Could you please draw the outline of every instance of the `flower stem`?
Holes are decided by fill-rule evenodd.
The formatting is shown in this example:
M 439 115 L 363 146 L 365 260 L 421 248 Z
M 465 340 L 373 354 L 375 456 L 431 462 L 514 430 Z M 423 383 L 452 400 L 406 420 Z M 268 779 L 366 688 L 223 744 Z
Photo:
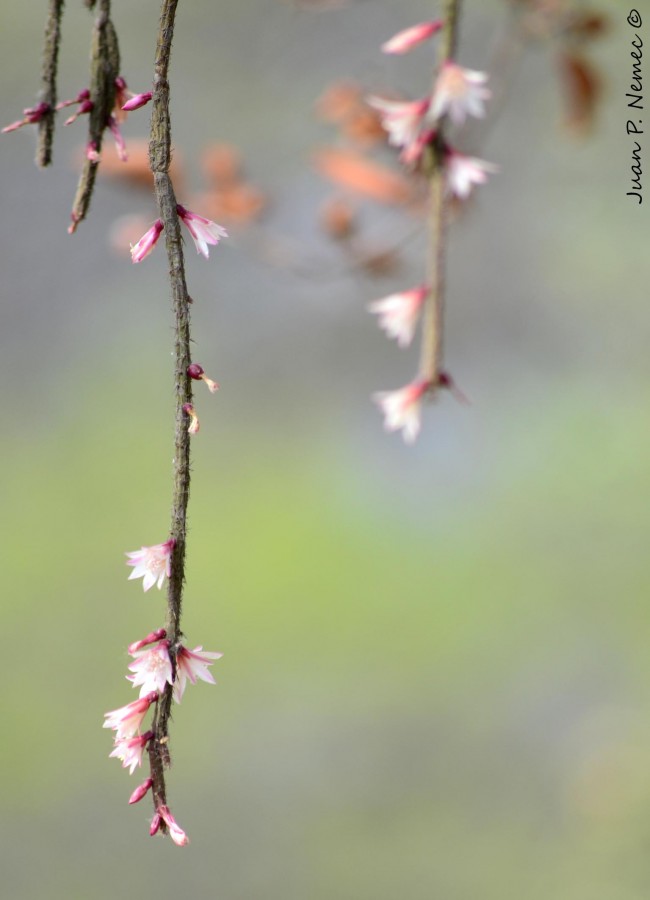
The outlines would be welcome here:
M 430 288 L 424 310 L 420 366 L 420 377 L 429 383 L 432 393 L 439 386 L 443 359 L 443 334 L 445 299 L 446 238 L 448 217 L 444 162 L 445 149 L 443 120 L 440 124 L 432 147 L 433 163 L 430 178 L 429 209 L 429 244 L 428 279 Z M 456 47 L 461 0 L 447 0 L 444 12 L 444 26 L 441 34 L 439 65 L 453 58 Z
M 176 653 L 181 637 L 180 623 L 184 577 L 186 538 L 186 517 L 190 483 L 190 437 L 188 433 L 188 418 L 182 407 L 192 401 L 191 377 L 186 373 L 190 362 L 190 302 L 185 277 L 183 248 L 175 193 L 169 173 L 171 158 L 171 127 L 169 113 L 169 92 L 168 73 L 174 29 L 177 0 L 162 0 L 162 4 L 156 50 L 149 154 L 160 218 L 164 225 L 174 317 L 175 391 L 175 449 L 173 465 L 173 490 L 170 535 L 174 542 L 171 558 L 171 570 L 168 582 L 168 609 L 166 626 L 174 675 L 176 667 Z M 169 765 L 168 726 L 171 711 L 173 691 L 172 684 L 168 686 L 158 702 L 153 724 L 154 736 L 149 747 L 155 809 L 166 803 L 164 769 Z

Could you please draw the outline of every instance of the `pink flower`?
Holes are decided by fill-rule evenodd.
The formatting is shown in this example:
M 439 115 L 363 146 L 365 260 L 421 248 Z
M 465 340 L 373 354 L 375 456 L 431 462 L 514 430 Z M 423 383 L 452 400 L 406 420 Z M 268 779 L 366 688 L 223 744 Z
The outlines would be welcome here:
M 169 641 L 162 640 L 151 649 L 135 651 L 131 653 L 135 661 L 128 666 L 129 670 L 134 674 L 125 676 L 132 682 L 134 687 L 141 686 L 140 698 L 153 691 L 162 694 L 166 684 L 173 684 L 171 660 L 169 654 Z
M 164 543 L 147 547 L 142 547 L 140 551 L 127 552 L 126 555 L 131 558 L 125 563 L 135 568 L 129 576 L 129 580 L 143 577 L 143 588 L 146 593 L 155 583 L 160 590 L 166 575 L 169 579 L 171 568 L 171 555 L 175 541 L 171 539 Z
M 88 99 L 83 99 L 80 103 L 79 107 L 75 113 L 65 120 L 64 126 L 67 126 L 75 122 L 78 117 L 84 114 L 88 114 L 94 109 L 94 104 L 92 100 Z
M 190 418 L 190 424 L 188 428 L 188 433 L 192 435 L 197 434 L 200 429 L 200 422 L 197 414 L 192 404 L 187 403 L 183 405 L 183 410 Z
M 207 259 L 209 256 L 209 249 L 208 245 L 217 245 L 221 239 L 228 236 L 227 231 L 221 226 L 212 221 L 190 211 L 177 203 L 177 213 L 190 232 L 195 244 L 198 253 L 202 254 Z
M 400 154 L 400 160 L 403 164 L 408 166 L 417 164 L 419 161 L 426 146 L 432 142 L 436 135 L 435 129 L 425 129 L 420 132 L 414 140 L 403 148 Z
M 430 386 L 428 381 L 418 379 L 399 390 L 388 392 L 379 392 L 373 395 L 373 399 L 380 407 L 385 417 L 384 426 L 387 431 L 402 430 L 404 441 L 409 444 L 413 443 L 419 433 L 421 425 L 421 403 L 423 396 Z
M 116 119 L 112 114 L 108 118 L 107 123 L 113 135 L 115 142 L 117 154 L 119 158 L 122 162 L 128 162 L 128 156 L 125 143 L 118 123 Z
M 131 246 L 132 263 L 139 263 L 151 253 L 157 242 L 164 227 L 162 222 L 159 218 L 144 235 L 139 240 L 136 244 Z
M 177 703 L 181 701 L 188 679 L 193 685 L 199 679 L 212 684 L 217 682 L 208 670 L 208 666 L 212 665 L 213 661 L 222 657 L 223 653 L 203 651 L 202 646 L 196 646 L 192 652 L 181 645 L 177 653 L 176 660 L 176 681 L 174 687 L 174 696 Z
M 484 85 L 488 78 L 487 74 L 463 68 L 452 61 L 446 61 L 441 68 L 434 86 L 429 113 L 431 119 L 438 120 L 444 115 L 448 114 L 452 122 L 457 125 L 462 125 L 468 115 L 481 118 L 485 115 L 484 103 L 491 96 L 491 92 Z
M 143 799 L 143 798 L 153 785 L 153 779 L 149 776 L 145 781 L 136 788 L 131 795 L 128 802 L 130 804 L 134 804 Z
M 403 54 L 409 51 L 419 44 L 427 40 L 438 32 L 443 27 L 444 21 L 440 19 L 438 20 L 424 22 L 400 31 L 381 46 L 382 52 L 390 54 Z
M 32 108 L 27 108 L 23 110 L 23 118 L 3 128 L 1 133 L 8 133 L 16 130 L 28 124 L 35 124 L 41 121 L 44 117 L 50 113 L 51 108 L 49 104 L 45 102 L 41 102 Z
M 150 633 L 144 638 L 130 644 L 127 649 L 128 649 L 129 654 L 133 655 L 142 648 L 150 644 L 155 643 L 166 637 L 167 632 L 163 627 Z
M 162 805 L 157 809 L 157 814 L 166 824 L 170 836 L 174 843 L 180 846 L 184 846 L 188 844 L 189 840 L 186 834 L 176 822 L 169 809 L 166 805 Z
M 464 200 L 469 196 L 473 185 L 483 184 L 487 181 L 488 175 L 498 171 L 498 166 L 477 158 L 466 156 L 454 150 L 450 150 L 446 156 L 446 165 L 447 187 L 452 194 Z
M 215 393 L 219 388 L 219 384 L 206 376 L 202 366 L 196 363 L 191 363 L 187 369 L 187 373 L 193 380 L 202 380 L 207 386 L 211 393 Z
M 158 699 L 158 693 L 152 692 L 146 696 L 142 697 L 123 707 L 105 714 L 104 728 L 110 728 L 116 730 L 116 741 L 133 737 L 139 729 L 143 719 L 152 703 Z
M 90 92 L 87 88 L 80 91 L 76 98 L 60 102 L 56 105 L 55 109 L 58 111 L 62 109 L 84 101 L 90 99 Z
M 129 738 L 120 738 L 116 739 L 114 750 L 109 755 L 109 757 L 115 757 L 121 760 L 124 768 L 129 768 L 132 775 L 136 767 L 142 765 L 142 758 L 144 750 L 148 742 L 153 735 L 153 732 L 149 731 L 143 735 L 139 735 Z
M 146 105 L 152 98 L 152 92 L 145 92 L 133 96 L 120 108 L 124 111 L 134 111 Z
M 395 338 L 401 348 L 409 345 L 413 338 L 420 310 L 428 291 L 428 287 L 421 286 L 410 290 L 388 296 L 368 305 L 368 311 L 379 315 L 378 324 L 390 338 Z
M 388 141 L 391 146 L 406 148 L 413 144 L 417 139 L 425 115 L 429 107 L 429 98 L 413 101 L 393 101 L 372 96 L 367 99 L 368 105 L 377 110 L 380 114 L 382 126 L 388 134 Z

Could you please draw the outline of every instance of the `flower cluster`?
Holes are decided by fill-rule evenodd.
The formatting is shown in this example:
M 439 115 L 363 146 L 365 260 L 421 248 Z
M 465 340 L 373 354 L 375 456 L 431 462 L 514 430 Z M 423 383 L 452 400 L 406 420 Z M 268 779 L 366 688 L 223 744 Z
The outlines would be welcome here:
M 159 628 L 128 646 L 128 653 L 132 658 L 126 678 L 139 690 L 139 697 L 125 706 L 105 713 L 104 727 L 114 730 L 114 745 L 110 757 L 118 758 L 131 774 L 142 765 L 144 756 L 166 740 L 166 735 L 158 733 L 158 703 L 164 696 L 180 704 L 188 682 L 194 684 L 199 680 L 212 684 L 217 683 L 208 668 L 223 654 L 205 651 L 200 645 L 191 650 L 179 642 L 172 644 L 165 628 Z M 134 567 L 128 579 L 142 577 L 145 592 L 155 584 L 161 588 L 166 576 L 170 578 L 172 553 L 176 542 L 171 539 L 163 543 L 128 553 L 127 565 Z M 155 834 L 161 829 L 166 830 L 177 845 L 182 846 L 188 843 L 188 839 L 169 811 L 156 797 L 156 807 L 150 833 Z M 139 802 L 154 785 L 153 767 L 151 775 L 133 791 L 129 799 L 130 804 Z M 150 727 L 143 731 L 143 722 L 152 706 L 154 710 Z
M 209 245 L 217 246 L 221 239 L 228 236 L 226 229 L 214 222 L 186 209 L 181 204 L 177 204 L 176 210 L 179 217 L 190 233 L 195 244 L 197 251 L 207 259 L 209 255 Z M 132 263 L 139 263 L 152 252 L 164 228 L 162 221 L 158 219 L 131 249 Z
M 406 166 L 423 168 L 426 162 L 443 169 L 445 196 L 466 200 L 474 186 L 485 183 L 489 174 L 497 170 L 493 164 L 460 153 L 445 140 L 442 133 L 443 125 L 448 121 L 455 125 L 462 125 L 469 116 L 484 117 L 485 103 L 490 97 L 486 74 L 461 67 L 454 59 L 446 58 L 440 64 L 430 94 L 411 102 L 370 96 L 367 103 L 378 111 L 389 144 L 399 149 L 399 160 Z M 386 431 L 401 431 L 405 442 L 413 444 L 420 430 L 422 400 L 440 387 L 447 387 L 460 396 L 448 374 L 439 370 L 433 375 L 421 373 L 409 384 L 399 390 L 376 392 L 373 397 L 383 413 Z M 387 296 L 368 305 L 368 310 L 378 316 L 378 324 L 389 337 L 395 339 L 401 348 L 411 345 L 423 308 L 435 301 L 433 285 L 424 284 Z M 401 31 L 381 46 L 384 53 L 403 54 L 431 38 L 447 26 L 443 20 L 424 22 Z M 429 157 L 425 160 L 426 148 L 430 148 Z

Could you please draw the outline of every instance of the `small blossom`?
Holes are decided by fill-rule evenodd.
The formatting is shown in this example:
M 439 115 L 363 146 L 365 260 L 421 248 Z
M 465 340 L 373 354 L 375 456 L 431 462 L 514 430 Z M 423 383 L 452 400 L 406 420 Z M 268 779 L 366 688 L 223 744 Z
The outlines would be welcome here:
M 152 98 L 152 92 L 145 92 L 133 96 L 120 107 L 124 111 L 134 111 L 146 105 Z
M 127 552 L 128 559 L 126 564 L 135 568 L 129 576 L 129 580 L 143 577 L 143 589 L 147 592 L 155 583 L 160 590 L 166 575 L 169 579 L 171 568 L 171 555 L 175 540 L 171 539 L 164 543 L 147 547 L 142 547 L 140 551 Z
M 164 227 L 162 220 L 158 219 L 144 235 L 139 240 L 136 244 L 131 246 L 132 263 L 139 263 L 151 253 L 157 242 Z
M 89 141 L 86 147 L 85 155 L 88 160 L 94 163 L 99 163 L 100 159 L 100 154 L 98 150 L 97 143 L 94 141 Z
M 180 846 L 184 846 L 188 844 L 189 840 L 186 834 L 176 822 L 169 809 L 166 805 L 162 805 L 158 808 L 157 813 L 164 822 L 167 827 L 170 836 L 174 843 Z
M 450 193 L 462 199 L 467 199 L 474 185 L 485 184 L 489 175 L 498 171 L 498 166 L 477 158 L 466 156 L 452 149 L 446 156 L 446 165 L 447 187 Z
M 121 760 L 124 768 L 129 768 L 132 775 L 135 768 L 142 765 L 142 758 L 144 750 L 148 742 L 153 735 L 153 732 L 149 731 L 142 735 L 138 735 L 130 738 L 121 738 L 116 740 L 115 747 L 108 757 L 115 757 Z
M 434 140 L 437 132 L 433 129 L 425 129 L 420 132 L 414 140 L 403 148 L 399 156 L 400 160 L 404 165 L 411 166 L 416 165 L 419 161 L 425 148 Z
M 124 140 L 116 118 L 112 115 L 110 115 L 107 120 L 107 124 L 113 135 L 115 142 L 117 154 L 119 158 L 122 162 L 128 162 L 128 156 Z
M 403 54 L 409 51 L 419 44 L 427 40 L 441 30 L 444 24 L 443 20 L 437 20 L 424 22 L 400 31 L 389 40 L 383 44 L 381 48 L 384 53 L 393 54 Z
M 379 315 L 378 324 L 390 338 L 395 338 L 400 347 L 409 346 L 413 338 L 419 314 L 428 290 L 427 286 L 421 286 L 410 290 L 388 296 L 368 305 L 368 311 Z
M 174 686 L 174 699 L 180 703 L 188 680 L 193 684 L 199 679 L 211 684 L 216 684 L 215 679 L 208 670 L 215 660 L 222 657 L 223 653 L 203 651 L 202 645 L 195 647 L 193 652 L 182 646 L 178 650 L 176 658 L 176 680 Z
M 183 410 L 190 418 L 190 424 L 188 428 L 188 433 L 193 435 L 198 433 L 200 429 L 200 422 L 197 414 L 192 404 L 187 403 L 183 405 Z
M 491 92 L 485 86 L 488 76 L 484 73 L 463 68 L 452 61 L 446 61 L 441 68 L 434 86 L 429 115 L 435 121 L 447 114 L 455 125 L 462 125 L 468 115 L 481 118 L 485 115 L 484 103 L 491 96 Z
M 27 108 L 23 110 L 23 118 L 3 128 L 1 133 L 8 133 L 16 130 L 28 124 L 35 124 L 41 121 L 44 117 L 50 113 L 51 108 L 49 104 L 45 102 L 41 102 L 32 108 Z
M 64 101 L 57 104 L 55 108 L 57 111 L 87 100 L 90 98 L 90 91 L 86 88 L 79 92 L 76 98 Z
M 421 403 L 423 396 L 430 386 L 429 381 L 418 379 L 401 389 L 389 392 L 379 392 L 373 395 L 373 399 L 380 407 L 385 417 L 384 426 L 387 431 L 402 430 L 404 441 L 411 445 L 419 433 L 421 425 Z
M 202 366 L 196 363 L 191 363 L 187 369 L 187 373 L 193 380 L 202 380 L 206 385 L 212 394 L 219 389 L 219 384 L 215 382 L 206 376 Z
M 158 832 L 162 823 L 162 818 L 160 814 L 156 812 L 153 817 L 150 825 L 150 829 L 149 834 L 153 836 Z
M 217 245 L 221 239 L 228 236 L 227 231 L 221 226 L 210 220 L 188 210 L 180 204 L 177 204 L 177 213 L 190 232 L 195 244 L 198 253 L 202 254 L 207 259 L 209 256 L 209 249 L 208 245 Z
M 139 729 L 143 719 L 152 703 L 156 701 L 159 695 L 153 692 L 132 702 L 121 708 L 105 713 L 104 728 L 110 728 L 116 730 L 116 741 L 133 737 Z
M 127 97 L 132 96 L 131 92 L 128 91 L 127 87 L 127 83 L 122 76 L 117 76 L 115 79 L 115 94 L 113 111 L 113 115 L 118 122 L 126 120 L 126 115 L 123 113 L 124 105 L 127 101 Z
M 388 141 L 390 145 L 402 148 L 409 147 L 418 137 L 424 117 L 429 107 L 429 98 L 413 101 L 393 101 L 372 96 L 367 99 L 367 103 L 379 112 L 381 119 L 382 126 L 388 134 Z
M 153 785 L 153 779 L 149 776 L 145 781 L 136 788 L 131 795 L 128 801 L 129 804 L 134 804 L 142 800 Z
M 169 641 L 161 640 L 157 645 L 149 649 L 136 651 L 130 654 L 134 657 L 134 662 L 128 665 L 129 670 L 134 674 L 125 677 L 132 682 L 134 687 L 141 686 L 140 698 L 154 691 L 162 694 L 166 684 L 173 684 L 171 660 L 169 654 Z
M 94 104 L 92 100 L 88 99 L 84 99 L 80 104 L 78 110 L 64 122 L 64 126 L 67 126 L 71 124 L 80 116 L 84 114 L 88 114 L 94 109 Z
M 132 655 L 147 645 L 157 642 L 165 638 L 167 633 L 164 627 L 152 632 L 142 639 L 134 642 L 129 645 L 127 649 L 129 654 Z

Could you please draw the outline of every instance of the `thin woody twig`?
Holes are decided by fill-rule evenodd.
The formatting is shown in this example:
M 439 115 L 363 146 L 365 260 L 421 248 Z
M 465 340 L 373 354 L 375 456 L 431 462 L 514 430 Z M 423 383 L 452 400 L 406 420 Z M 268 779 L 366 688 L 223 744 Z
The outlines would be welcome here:
M 186 518 L 190 481 L 190 440 L 187 415 L 182 408 L 192 401 L 191 377 L 186 373 L 190 362 L 190 300 L 185 279 L 183 247 L 176 198 L 169 172 L 171 157 L 171 127 L 169 113 L 169 89 L 168 76 L 177 0 L 163 0 L 156 50 L 150 145 L 149 151 L 160 218 L 164 225 L 175 325 L 175 444 L 170 538 L 174 541 L 171 559 L 171 570 L 168 582 L 168 609 L 166 629 L 174 677 L 176 673 L 176 656 L 182 635 L 180 623 L 184 577 L 186 537 Z M 173 685 L 168 684 L 158 703 L 152 727 L 154 736 L 149 745 L 153 797 L 155 810 L 166 804 L 164 769 L 169 765 L 168 729 L 173 697 Z
M 432 158 L 432 171 L 430 177 L 429 220 L 429 253 L 428 270 L 429 291 L 424 308 L 420 366 L 420 378 L 428 384 L 430 392 L 435 392 L 441 383 L 443 356 L 443 329 L 444 325 L 446 238 L 448 216 L 444 164 L 445 145 L 444 138 L 444 120 L 441 120 L 431 148 Z M 460 0 L 447 0 L 443 16 L 444 26 L 441 34 L 440 55 L 440 65 L 453 58 L 456 45 L 460 12 Z
M 42 80 L 41 101 L 48 105 L 48 110 L 40 120 L 38 124 L 38 142 L 36 158 L 36 164 L 43 168 L 51 164 L 52 160 L 52 150 L 55 122 L 55 108 L 57 100 L 57 81 L 58 57 L 61 35 L 61 20 L 63 12 L 64 0 L 50 0 L 48 15 L 45 32 L 42 66 Z
M 91 49 L 90 98 L 93 105 L 89 115 L 88 147 L 93 149 L 92 155 L 87 152 L 72 208 L 71 221 L 68 231 L 73 234 L 78 225 L 87 215 L 95 183 L 103 137 L 114 105 L 116 88 L 115 82 L 120 70 L 120 58 L 117 36 L 110 17 L 111 0 L 99 0 L 97 17 L 93 29 Z

